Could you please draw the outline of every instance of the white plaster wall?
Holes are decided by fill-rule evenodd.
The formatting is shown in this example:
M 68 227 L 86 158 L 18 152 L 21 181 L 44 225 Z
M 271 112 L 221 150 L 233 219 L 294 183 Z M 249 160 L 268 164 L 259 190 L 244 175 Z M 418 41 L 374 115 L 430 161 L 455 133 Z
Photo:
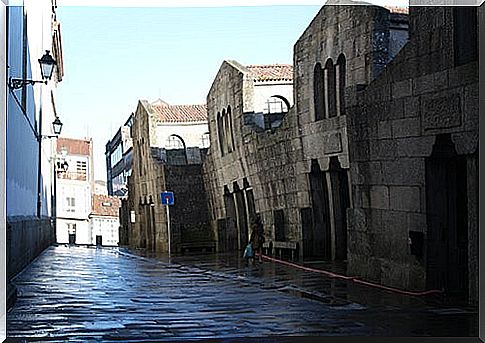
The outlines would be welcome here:
M 207 122 L 202 123 L 192 124 L 187 124 L 179 123 L 158 125 L 156 130 L 157 134 L 157 147 L 165 147 L 167 142 L 168 137 L 175 134 L 179 136 L 184 140 L 186 147 L 202 147 L 202 137 L 204 133 L 208 133 L 209 130 Z
M 5 177 L 5 168 L 6 124 L 6 84 L 7 80 L 6 75 L 6 49 L 4 48 L 6 45 L 6 0 L 1 0 L 0 3 L 0 86 L 0 181 L 0 267 L 0 341 L 6 340 L 6 229 L 5 225 L 6 221 Z
M 75 244 L 91 244 L 92 239 L 91 234 L 90 226 L 88 220 L 74 220 L 62 219 L 58 218 L 56 223 L 57 227 L 56 238 L 57 243 L 64 244 L 69 243 L 68 234 L 68 224 L 76 224 L 76 239 Z
M 56 198 L 57 204 L 57 216 L 63 218 L 87 219 L 91 211 L 91 188 L 88 182 L 59 179 L 57 186 L 57 194 Z M 71 197 L 75 198 L 75 212 L 68 212 L 67 202 L 66 198 Z
M 269 97 L 277 95 L 284 97 L 289 103 L 291 108 L 293 105 L 293 83 L 267 83 L 263 85 L 255 84 L 254 89 L 254 112 L 258 113 L 263 111 L 266 107 L 266 103 Z
M 35 80 L 42 80 L 41 70 L 39 66 L 38 59 L 48 50 L 52 51 L 52 7 L 51 0 L 25 0 L 24 4 L 28 17 L 27 31 L 31 72 L 31 77 Z M 55 153 L 55 139 L 43 139 L 42 144 L 41 169 L 42 179 L 42 202 L 41 207 L 43 216 L 50 216 L 52 209 L 51 198 L 53 190 L 53 180 L 54 176 L 53 167 L 53 160 Z M 55 92 L 55 82 L 51 81 L 46 84 L 38 84 L 34 85 L 34 100 L 37 105 L 36 117 L 38 122 L 42 111 L 42 126 L 40 131 L 42 135 L 53 135 L 52 126 L 51 124 L 55 119 L 54 109 L 52 103 L 52 97 L 51 92 Z
M 102 242 L 104 246 L 117 246 L 119 242 L 119 221 L 118 217 L 95 216 L 91 216 L 90 222 L 92 233 L 92 239 L 91 244 L 96 245 L 96 235 L 102 235 Z

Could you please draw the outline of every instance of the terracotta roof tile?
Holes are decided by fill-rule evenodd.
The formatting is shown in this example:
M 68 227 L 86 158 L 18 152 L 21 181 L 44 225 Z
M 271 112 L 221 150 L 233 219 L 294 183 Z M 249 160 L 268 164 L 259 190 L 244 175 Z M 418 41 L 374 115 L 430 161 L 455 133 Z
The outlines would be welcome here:
M 105 216 L 118 217 L 119 215 L 119 209 L 121 205 L 119 198 L 100 194 L 92 194 L 92 208 L 91 215 L 101 216 Z
M 293 81 L 293 66 L 288 64 L 274 64 L 272 65 L 251 65 L 247 66 L 254 76 L 254 81 L 260 82 L 269 81 Z
M 202 122 L 207 121 L 207 109 L 206 105 L 156 105 L 152 107 L 156 112 L 159 116 L 159 120 L 162 122 L 168 122 L 172 123 L 181 122 Z
M 90 156 L 90 148 L 91 142 L 90 140 L 86 140 L 67 138 L 58 138 L 57 143 L 57 153 L 61 154 L 63 147 L 67 148 L 68 155 L 81 155 Z

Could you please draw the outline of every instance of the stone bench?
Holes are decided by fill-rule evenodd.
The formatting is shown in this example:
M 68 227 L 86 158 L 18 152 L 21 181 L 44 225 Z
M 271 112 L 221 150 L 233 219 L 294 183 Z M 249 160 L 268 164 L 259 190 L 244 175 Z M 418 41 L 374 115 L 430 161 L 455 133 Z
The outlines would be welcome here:
M 293 262 L 295 256 L 295 252 L 298 250 L 298 246 L 297 242 L 289 241 L 290 242 L 282 241 L 270 241 L 263 243 L 263 249 L 267 255 L 269 252 L 273 257 L 275 254 L 275 252 L 278 252 L 278 256 L 281 260 L 281 254 L 283 250 L 290 250 L 291 252 L 291 258 Z
M 184 253 L 194 251 L 198 251 L 207 252 L 205 251 L 215 252 L 216 248 L 216 243 L 213 241 L 207 241 L 205 242 L 192 242 L 182 243 L 178 245 L 178 251 L 182 253 Z

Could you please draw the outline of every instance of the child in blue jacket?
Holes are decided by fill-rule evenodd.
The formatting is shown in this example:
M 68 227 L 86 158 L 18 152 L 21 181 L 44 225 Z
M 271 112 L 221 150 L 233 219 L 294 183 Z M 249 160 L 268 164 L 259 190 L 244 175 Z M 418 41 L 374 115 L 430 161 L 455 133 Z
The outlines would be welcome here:
M 255 263 L 254 258 L 254 252 L 252 244 L 252 242 L 249 242 L 245 249 L 243 257 L 246 261 L 246 265 L 254 264 Z

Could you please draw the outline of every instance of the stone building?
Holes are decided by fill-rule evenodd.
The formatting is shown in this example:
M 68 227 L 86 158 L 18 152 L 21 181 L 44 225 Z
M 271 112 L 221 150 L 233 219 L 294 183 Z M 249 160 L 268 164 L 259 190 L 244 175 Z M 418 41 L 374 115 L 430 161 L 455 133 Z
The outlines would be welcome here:
M 244 248 L 248 241 L 250 233 L 249 226 L 253 216 L 259 212 L 268 227 L 275 226 L 275 230 L 267 231 L 276 241 L 299 240 L 295 233 L 284 229 L 293 225 L 294 219 L 293 212 L 298 208 L 300 200 L 299 193 L 306 190 L 298 188 L 295 170 L 295 165 L 301 152 L 297 135 L 295 116 L 291 109 L 293 104 L 293 69 L 291 65 L 278 65 L 244 66 L 235 61 L 224 61 L 221 66 L 207 97 L 211 147 L 204 165 L 204 178 L 208 192 L 211 224 L 217 239 L 217 247 L 219 251 L 231 251 Z
M 130 246 L 164 252 L 168 251 L 168 233 L 166 205 L 162 205 L 160 194 L 164 191 L 173 191 L 176 205 L 170 206 L 170 233 L 171 251 L 178 251 L 196 246 L 213 247 L 213 238 L 208 226 L 206 196 L 202 179 L 201 164 L 208 145 L 207 111 L 205 105 L 171 105 L 158 101 L 151 104 L 141 99 L 136 110 L 132 127 L 133 149 L 133 162 L 132 173 L 128 182 L 128 200 L 122 203 L 122 244 L 129 242 Z
M 294 52 L 296 100 L 295 105 L 301 137 L 303 160 L 298 172 L 306 176 L 309 195 L 308 207 L 301 208 L 302 238 L 305 257 L 319 257 L 336 260 L 347 260 L 347 221 L 346 210 L 352 206 L 351 185 L 349 175 L 349 157 L 347 100 L 355 97 L 357 92 L 377 76 L 394 57 L 407 40 L 408 26 L 408 16 L 395 9 L 389 10 L 373 6 L 324 6 L 295 44 Z
M 374 6 L 329 6 L 322 8 L 295 44 L 293 73 L 288 77 L 277 66 L 269 67 L 275 79 L 294 80 L 294 97 L 287 100 L 274 125 L 261 125 L 258 106 L 257 86 L 262 68 L 245 67 L 234 61 L 224 61 L 215 78 L 207 98 L 211 146 L 204 167 L 204 178 L 208 194 L 210 222 L 216 238 L 219 251 L 242 249 L 249 236 L 248 224 L 254 213 L 260 213 L 264 223 L 266 239 L 279 246 L 296 247 L 299 257 L 347 261 L 348 273 L 392 286 L 416 290 L 444 288 L 448 294 L 459 293 L 473 303 L 477 301 L 478 215 L 478 175 L 477 162 L 478 116 L 477 12 L 476 8 L 414 7 L 408 11 Z M 269 91 L 271 95 L 281 99 L 278 93 Z
M 349 272 L 380 281 L 385 284 L 414 289 L 445 289 L 448 295 L 460 296 L 475 304 L 478 300 L 478 154 L 479 121 L 478 106 L 478 61 L 477 8 L 444 7 L 414 8 L 410 9 L 410 32 L 409 41 L 391 63 L 364 89 L 348 100 L 348 111 L 350 115 L 349 134 L 353 207 L 349 212 Z

